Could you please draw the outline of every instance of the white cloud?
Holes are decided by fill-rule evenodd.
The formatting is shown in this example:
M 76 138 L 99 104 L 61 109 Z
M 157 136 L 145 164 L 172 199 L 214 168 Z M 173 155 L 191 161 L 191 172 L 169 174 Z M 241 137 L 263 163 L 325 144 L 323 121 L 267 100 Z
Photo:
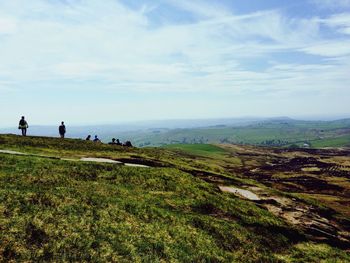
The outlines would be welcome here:
M 187 11 L 200 17 L 209 18 L 219 17 L 231 15 L 231 12 L 217 1 L 197 0 L 188 1 L 186 0 L 167 0 L 168 3 L 181 9 Z
M 345 34 L 349 34 L 350 36 L 350 13 L 343 13 L 339 14 L 333 15 L 325 19 L 320 20 L 320 22 L 327 26 L 337 30 L 339 32 Z
M 320 8 L 335 9 L 349 8 L 350 6 L 350 0 L 310 0 L 310 2 L 314 4 L 318 7 Z
M 318 55 L 328 57 L 336 57 L 348 55 L 350 54 L 350 40 L 346 40 L 348 41 L 331 41 L 317 42 L 311 45 L 302 48 L 301 50 L 306 53 L 314 55 Z
M 328 56 L 348 54 L 346 45 L 333 46 L 313 41 L 318 38 L 319 26 L 317 20 L 295 20 L 286 18 L 277 11 L 268 11 L 236 16 L 218 8 L 214 9 L 209 5 L 200 5 L 196 2 L 189 3 L 184 1 L 176 2 L 178 6 L 187 10 L 199 13 L 206 17 L 195 23 L 180 25 L 165 25 L 154 28 L 148 28 L 149 22 L 143 11 L 133 11 L 114 1 L 107 1 L 102 5 L 94 1 L 79 2 L 71 5 L 51 6 L 44 2 L 36 0 L 37 11 L 31 19 L 21 13 L 20 17 L 25 16 L 19 22 L 18 33 L 1 44 L 0 54 L 3 59 L 1 64 L 8 63 L 3 67 L 11 70 L 13 78 L 24 81 L 38 81 L 64 79 L 71 80 L 75 78 L 79 80 L 100 80 L 103 84 L 108 81 L 110 88 L 122 89 L 126 86 L 138 90 L 142 89 L 146 90 L 183 91 L 203 89 L 238 90 L 259 86 L 273 80 L 264 74 L 239 67 L 239 60 L 251 57 L 263 57 L 279 51 L 302 51 L 307 53 Z M 16 1 L 26 6 L 29 13 L 30 6 L 21 1 Z
M 6 89 L 13 88 L 31 89 L 31 85 L 35 86 L 39 84 L 53 90 L 64 85 L 72 90 L 83 91 L 89 87 L 114 93 L 126 91 L 153 94 L 175 93 L 197 94 L 206 93 L 242 95 L 254 97 L 258 94 L 277 95 L 307 90 L 322 92 L 332 89 L 345 89 L 349 84 L 346 74 L 350 68 L 344 57 L 350 55 L 350 41 L 345 34 L 343 38 L 336 39 L 325 36 L 322 31 L 322 25 L 346 33 L 349 26 L 348 20 L 349 15 L 345 13 L 322 18 L 292 18 L 277 10 L 256 12 L 243 15 L 236 15 L 211 2 L 187 1 L 170 1 L 172 5 L 194 14 L 196 21 L 181 23 L 161 23 L 154 27 L 148 12 L 156 12 L 158 8 L 148 7 L 132 10 L 117 1 L 72 1 L 67 5 L 53 1 L 34 0 L 30 1 L 18 0 L 0 1 L 0 33 L 6 32 L 6 37 L 0 40 L 0 79 L 6 79 Z M 300 60 L 288 63 L 280 52 L 293 57 L 297 53 L 317 56 L 318 63 Z M 257 69 L 255 64 L 264 63 L 263 68 Z M 5 12 L 7 22 L 1 22 Z

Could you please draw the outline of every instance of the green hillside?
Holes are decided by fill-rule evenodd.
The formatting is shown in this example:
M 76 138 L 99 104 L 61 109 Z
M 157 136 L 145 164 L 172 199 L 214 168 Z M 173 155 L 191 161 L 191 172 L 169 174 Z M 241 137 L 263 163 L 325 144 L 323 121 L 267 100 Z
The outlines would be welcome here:
M 290 160 L 295 152 L 276 152 L 272 149 L 263 149 L 251 147 L 231 147 L 208 145 L 185 146 L 179 145 L 166 148 L 126 148 L 70 139 L 65 140 L 41 137 L 20 137 L 0 134 L 0 150 L 18 151 L 30 155 L 20 155 L 0 153 L 0 262 L 7 262 L 226 262 L 350 262 L 350 255 L 346 251 L 350 246 L 350 242 L 345 233 L 350 229 L 344 228 L 349 221 L 349 210 L 340 205 L 333 209 L 331 203 L 311 196 L 314 192 L 299 191 L 287 189 L 289 182 L 272 184 L 251 175 L 247 172 L 277 160 Z M 331 237 L 323 226 L 314 226 L 315 231 L 309 231 L 305 224 L 296 224 L 268 209 L 268 205 L 273 206 L 271 196 L 292 201 L 292 206 L 301 208 L 314 207 L 307 216 L 323 217 L 335 225 Z M 221 192 L 218 187 L 223 185 L 254 189 L 262 196 L 266 195 L 270 198 L 256 202 L 231 193 Z M 147 167 L 130 167 L 120 164 L 86 162 L 78 161 L 83 157 L 107 158 L 112 160 L 151 166 Z M 330 156 L 328 161 L 340 162 L 350 170 L 350 159 L 345 152 L 323 152 L 323 157 Z M 344 190 L 337 193 L 346 200 L 348 192 Z M 320 152 L 309 153 L 304 151 L 303 156 L 312 154 L 317 159 Z M 279 169 L 278 174 L 282 178 L 283 171 Z M 335 179 L 330 185 L 338 184 Z M 327 195 L 326 191 L 316 193 Z
M 184 152 L 192 154 L 199 156 L 207 156 L 212 157 L 215 155 L 223 155 L 228 152 L 226 151 L 222 148 L 214 145 L 206 144 L 170 144 L 172 145 L 168 145 L 164 148 L 168 149 L 184 151 Z
M 320 147 L 329 147 L 350 146 L 350 119 L 334 121 L 300 121 L 288 119 L 286 120 L 272 120 L 248 125 L 236 126 L 217 126 L 202 128 L 162 130 L 155 132 L 135 132 L 130 135 L 135 143 L 140 146 L 161 146 L 171 144 L 221 143 L 246 144 L 264 146 L 269 146 L 288 147 L 292 145 L 297 146 L 303 146 L 307 144 L 311 147 L 315 148 Z

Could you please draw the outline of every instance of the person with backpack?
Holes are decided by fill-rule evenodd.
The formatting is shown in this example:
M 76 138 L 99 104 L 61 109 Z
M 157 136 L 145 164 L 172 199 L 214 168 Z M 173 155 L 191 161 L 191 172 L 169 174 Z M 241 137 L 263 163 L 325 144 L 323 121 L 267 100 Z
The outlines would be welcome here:
M 66 129 L 66 128 L 63 121 L 62 121 L 60 126 L 59 127 L 59 133 L 61 138 L 63 139 L 65 137 Z
M 22 132 L 22 136 L 26 136 L 27 132 L 27 128 L 29 127 L 27 121 L 26 121 L 24 116 L 22 116 L 20 121 L 19 122 L 18 130 L 19 128 Z

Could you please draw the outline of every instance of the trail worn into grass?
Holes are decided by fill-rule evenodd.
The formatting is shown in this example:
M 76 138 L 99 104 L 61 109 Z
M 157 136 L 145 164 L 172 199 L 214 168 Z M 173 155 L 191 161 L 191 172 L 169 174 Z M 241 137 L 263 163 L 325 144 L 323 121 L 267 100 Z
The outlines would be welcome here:
M 14 155 L 18 155 L 31 156 L 43 158 L 48 158 L 52 159 L 53 158 L 66 161 L 76 161 L 89 162 L 104 163 L 108 163 L 127 166 L 132 167 L 148 168 L 151 166 L 141 164 L 137 164 L 119 161 L 106 158 L 85 157 L 79 159 L 65 158 L 54 157 L 45 155 L 36 154 L 32 154 L 21 152 L 9 150 L 0 150 L 0 153 Z
M 223 186 L 219 186 L 219 188 L 222 192 L 226 192 L 233 193 L 237 195 L 245 198 L 249 200 L 256 201 L 262 200 L 256 195 L 256 194 L 248 190 L 246 190 L 234 187 Z

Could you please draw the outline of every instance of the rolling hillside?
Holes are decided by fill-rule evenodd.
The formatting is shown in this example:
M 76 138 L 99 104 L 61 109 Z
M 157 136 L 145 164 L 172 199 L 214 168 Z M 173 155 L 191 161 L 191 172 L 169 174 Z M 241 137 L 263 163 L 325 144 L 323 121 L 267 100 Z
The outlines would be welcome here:
M 71 139 L 65 140 L 41 137 L 21 137 L 10 135 L 0 135 L 0 229 L 0 261 L 7 262 L 23 261 L 30 262 L 48 261 L 107 262 L 350 262 L 350 184 L 350 159 L 348 150 L 298 150 L 229 145 L 175 145 L 165 148 L 126 148 Z M 98 158 L 89 160 L 112 160 L 113 163 L 91 161 L 86 163 L 83 158 Z M 128 166 L 124 163 L 145 165 L 141 167 Z
M 326 147 L 341 147 L 350 145 L 350 119 L 344 119 L 332 121 L 305 121 L 295 120 L 285 117 L 280 118 L 258 119 L 249 118 L 235 119 L 191 120 L 147 122 L 134 123 L 127 125 L 71 126 L 67 123 L 67 132 L 66 136 L 70 138 L 85 138 L 89 134 L 93 135 L 97 134 L 104 142 L 108 142 L 113 138 L 118 138 L 123 141 L 130 140 L 138 147 L 161 146 L 173 144 L 218 144 L 218 143 L 265 146 L 290 147 L 309 147 L 313 148 Z M 58 131 L 56 126 L 31 126 L 28 132 L 30 135 L 41 136 L 58 136 Z M 0 129 L 0 133 L 11 133 L 15 134 L 19 131 L 15 127 L 8 129 Z
M 161 146 L 171 144 L 224 143 L 231 144 L 245 144 L 263 146 L 294 147 L 302 147 L 306 145 L 313 148 L 322 147 L 341 147 L 350 145 L 350 119 L 339 120 L 335 121 L 301 121 L 289 119 L 274 119 L 247 125 L 236 126 L 218 125 L 209 127 L 197 128 L 164 130 L 160 129 L 147 132 L 131 134 L 133 139 L 138 146 Z

